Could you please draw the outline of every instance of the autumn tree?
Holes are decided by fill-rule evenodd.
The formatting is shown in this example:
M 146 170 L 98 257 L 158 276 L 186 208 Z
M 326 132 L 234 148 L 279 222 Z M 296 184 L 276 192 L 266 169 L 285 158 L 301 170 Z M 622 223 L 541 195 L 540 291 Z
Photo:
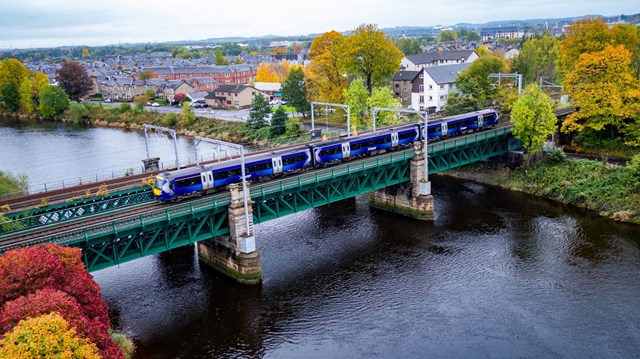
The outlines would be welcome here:
M 515 102 L 511 114 L 511 119 L 513 123 L 513 132 L 514 136 L 522 141 L 527 155 L 527 162 L 529 165 L 531 157 L 539 152 L 547 139 L 554 132 L 557 119 L 553 112 L 553 102 L 539 88 L 536 84 L 530 84 L 524 90 L 521 96 Z
M 196 121 L 196 116 L 194 111 L 189 102 L 188 101 L 184 101 L 181 106 L 182 110 L 182 112 L 180 118 L 180 126 L 187 128 Z
M 88 49 L 87 48 L 83 48 L 82 53 L 82 58 L 86 58 L 90 57 L 90 54 Z
M 562 128 L 563 132 L 578 132 L 588 129 L 598 132 L 607 131 L 612 135 L 618 132 L 634 133 L 640 117 L 640 83 L 631 73 L 630 65 L 632 54 L 622 45 L 614 46 L 608 45 L 601 51 L 581 54 L 571 72 L 567 73 L 563 83 L 567 92 L 575 100 L 575 105 L 579 110 L 571 114 L 564 122 Z M 627 142 L 640 144 L 640 140 L 636 138 L 626 138 Z
M 521 48 L 518 56 L 514 58 L 511 67 L 512 72 L 516 72 L 523 75 L 523 83 L 527 84 L 539 81 L 541 76 L 545 77 L 548 81 L 554 81 L 556 73 L 555 68 L 558 54 L 557 45 L 557 38 L 545 32 L 544 34 L 535 36 L 525 41 Z
M 18 60 L 10 58 L 0 62 L 0 97 L 4 102 L 5 107 L 12 112 L 17 112 L 20 108 L 20 89 L 23 81 L 28 78 L 29 70 Z
M 348 80 L 346 72 L 342 67 L 341 56 L 339 52 L 342 44 L 346 39 L 340 32 L 332 31 L 323 34 L 313 40 L 309 51 L 309 55 L 311 62 L 307 74 L 307 89 L 310 101 L 316 101 L 336 103 L 344 103 L 343 93 L 347 88 L 348 84 Z
M 37 109 L 39 102 L 39 94 L 43 87 L 49 84 L 48 78 L 45 74 L 38 72 L 30 72 L 28 77 L 23 80 L 19 88 L 20 100 L 20 110 L 25 113 L 34 113 Z
M 100 296 L 100 288 L 93 280 L 92 276 L 87 272 L 81 260 L 81 254 L 79 249 L 50 244 L 44 245 L 19 248 L 5 252 L 0 259 L 0 304 L 34 293 L 42 289 L 48 288 L 65 292 L 75 299 L 80 305 L 85 316 L 107 328 L 110 326 L 106 305 Z
M 285 134 L 286 130 L 286 122 L 288 117 L 287 114 L 282 106 L 281 106 L 276 109 L 273 115 L 271 121 L 271 137 L 277 137 Z
M 271 50 L 271 54 L 275 56 L 275 55 L 282 54 L 287 54 L 288 52 L 286 48 L 282 47 L 276 47 Z
M 260 94 L 257 94 L 253 99 L 248 119 L 246 124 L 250 129 L 254 130 L 262 128 L 267 126 L 267 115 L 271 113 L 271 110 L 268 103 L 267 99 Z
M 349 106 L 350 112 L 350 120 L 352 128 L 366 128 L 367 126 L 363 116 L 368 112 L 367 105 L 367 100 L 369 96 L 368 90 L 364 85 L 362 78 L 355 78 L 344 92 L 345 104 Z
M 256 82 L 281 82 L 281 80 L 276 73 L 274 68 L 270 64 L 264 63 L 260 63 L 257 70 L 256 77 Z
M 69 99 L 67 95 L 63 90 L 56 86 L 47 85 L 40 91 L 39 98 L 39 103 L 38 110 L 41 116 L 45 118 L 59 118 L 69 106 Z
M 0 310 L 0 332 L 5 333 L 9 332 L 22 320 L 39 316 L 55 312 L 61 316 L 76 332 L 79 337 L 88 339 L 97 346 L 103 358 L 123 358 L 123 354 L 109 334 L 108 328 L 99 322 L 90 320 L 83 314 L 82 309 L 76 300 L 65 292 L 47 288 L 5 303 Z
M 84 66 L 75 61 L 65 61 L 62 66 L 57 75 L 59 85 L 67 94 L 71 100 L 79 102 L 81 98 L 89 93 L 92 89 L 93 85 Z
M 471 96 L 481 103 L 486 103 L 492 98 L 495 93 L 495 89 L 492 85 L 495 79 L 488 78 L 490 73 L 504 72 L 505 63 L 503 58 L 493 55 L 486 55 L 479 58 L 472 63 L 457 76 L 455 85 L 462 94 Z
M 405 56 L 410 55 L 414 55 L 422 53 L 422 50 L 419 41 L 415 39 L 405 38 L 399 38 L 393 41 L 394 44 Z
M 343 44 L 341 53 L 344 61 L 344 66 L 349 73 L 362 76 L 365 81 L 369 93 L 371 93 L 374 86 L 387 86 L 389 81 L 393 75 L 398 70 L 400 62 L 403 56 L 401 51 L 393 45 L 392 40 L 374 25 L 370 24 L 365 24 L 356 28 L 346 40 Z
M 142 80 L 146 80 L 150 79 L 154 77 L 154 72 L 151 70 L 147 70 L 149 69 L 142 71 L 138 74 L 139 79 Z
M 173 99 L 174 103 L 179 103 L 186 99 L 186 94 L 182 93 L 176 93 L 175 95 L 174 93 Z
M 301 112 L 305 117 L 305 113 L 309 110 L 310 105 L 307 99 L 307 94 L 305 84 L 305 74 L 301 68 L 294 68 L 289 73 L 286 79 L 282 84 L 282 97 L 287 103 L 295 108 L 297 112 Z
M 100 359 L 97 347 L 87 339 L 80 338 L 76 335 L 76 331 L 57 313 L 51 313 L 39 317 L 26 319 L 22 321 L 0 341 L 0 358 L 71 358 Z

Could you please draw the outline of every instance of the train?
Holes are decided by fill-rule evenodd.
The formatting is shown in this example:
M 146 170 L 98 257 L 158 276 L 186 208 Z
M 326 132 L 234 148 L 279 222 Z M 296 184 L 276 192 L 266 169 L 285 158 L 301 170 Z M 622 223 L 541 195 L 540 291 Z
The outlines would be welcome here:
M 267 152 L 245 155 L 245 173 L 247 179 L 253 182 L 265 180 L 314 168 L 321 168 L 357 158 L 408 147 L 417 141 L 422 141 L 426 136 L 428 141 L 486 129 L 498 125 L 498 112 L 494 109 L 485 109 L 463 114 L 435 119 L 428 122 L 426 132 L 423 123 L 398 125 L 349 137 L 342 137 L 329 140 L 308 143 Z M 189 196 L 211 193 L 227 188 L 229 184 L 241 182 L 241 158 L 232 158 L 219 162 L 161 173 L 156 176 L 153 191 L 155 198 L 161 202 L 170 202 Z

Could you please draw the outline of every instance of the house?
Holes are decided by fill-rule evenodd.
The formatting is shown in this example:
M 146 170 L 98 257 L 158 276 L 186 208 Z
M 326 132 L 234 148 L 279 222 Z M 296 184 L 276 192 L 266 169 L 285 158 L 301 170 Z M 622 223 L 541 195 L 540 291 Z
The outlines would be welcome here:
M 187 82 L 198 92 L 210 92 L 215 90 L 219 85 L 217 81 L 211 78 L 207 77 L 197 77 L 195 78 L 189 79 L 185 82 Z
M 411 93 L 418 92 L 418 88 L 419 84 L 418 81 L 415 81 L 419 75 L 421 80 L 423 75 L 423 70 L 417 71 L 401 71 L 403 70 L 397 72 L 394 76 L 392 80 L 392 90 L 394 93 L 395 97 L 400 99 L 403 107 L 407 107 L 411 105 Z
M 268 95 L 270 100 L 277 98 L 281 98 L 282 94 L 282 83 L 260 82 L 255 82 L 254 85 L 255 88 Z
M 440 46 L 438 50 L 415 55 L 411 55 L 403 57 L 400 65 L 404 70 L 413 71 L 418 71 L 423 68 L 430 66 L 436 66 L 465 63 L 470 63 L 474 61 L 479 57 L 474 50 L 445 50 Z
M 187 94 L 187 97 L 191 103 L 197 103 L 195 102 L 206 103 L 205 98 L 208 94 L 208 92 L 193 92 Z
M 236 84 L 230 85 L 222 85 L 216 89 L 216 90 L 205 97 L 205 101 L 210 107 L 219 108 L 227 108 L 231 107 L 240 108 L 247 108 L 251 106 L 254 97 L 260 94 L 268 99 L 269 95 L 263 93 L 257 89 L 246 85 Z
M 429 111 L 430 114 L 444 110 L 446 102 L 450 93 L 455 90 L 455 81 L 459 73 L 468 67 L 470 63 L 463 63 L 461 64 L 439 66 L 430 66 L 423 69 L 423 80 L 419 87 L 418 92 L 412 93 L 411 107 L 417 111 Z M 420 83 L 419 77 L 416 82 Z
M 495 40 L 500 39 L 506 39 L 517 38 L 521 37 L 518 30 L 517 26 L 506 26 L 504 27 L 498 27 L 482 28 L 480 32 L 482 40 L 486 42 Z
M 169 80 L 184 80 L 201 77 L 207 77 L 217 81 L 218 84 L 247 84 L 254 79 L 257 72 L 257 68 L 250 65 L 242 64 L 240 65 L 216 66 L 193 66 L 175 67 L 171 66 L 165 67 L 149 67 L 148 70 L 152 71 L 153 77 L 157 77 Z

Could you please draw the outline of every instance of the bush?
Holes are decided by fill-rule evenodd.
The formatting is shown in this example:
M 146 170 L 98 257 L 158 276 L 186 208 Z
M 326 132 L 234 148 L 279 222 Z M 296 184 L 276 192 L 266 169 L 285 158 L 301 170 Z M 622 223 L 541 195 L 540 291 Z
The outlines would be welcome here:
M 99 359 L 98 350 L 96 346 L 88 340 L 76 336 L 76 332 L 58 313 L 51 313 L 40 317 L 30 318 L 22 321 L 0 341 L 0 358 L 74 358 Z
M 75 103 L 71 103 L 69 109 L 69 118 L 73 124 L 79 124 L 84 122 L 89 119 L 89 109 L 83 104 Z
M 131 111 L 131 107 L 130 104 L 126 103 L 122 103 L 119 107 L 118 105 L 118 109 L 121 114 L 124 113 L 129 112 Z
M 550 163 L 555 164 L 561 163 L 566 160 L 566 156 L 561 147 L 554 147 L 546 153 L 546 155 Z
M 633 176 L 636 177 L 640 177 L 640 154 L 636 154 L 636 155 L 632 157 L 630 161 L 627 164 L 626 168 L 629 173 Z
M 28 177 L 25 175 L 12 175 L 11 173 L 0 170 L 0 196 L 12 194 L 20 195 L 28 192 L 29 185 L 28 184 Z

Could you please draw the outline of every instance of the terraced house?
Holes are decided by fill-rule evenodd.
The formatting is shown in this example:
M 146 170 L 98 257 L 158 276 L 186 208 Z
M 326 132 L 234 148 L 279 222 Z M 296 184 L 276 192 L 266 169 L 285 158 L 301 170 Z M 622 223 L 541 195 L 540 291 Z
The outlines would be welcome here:
M 204 77 L 214 79 L 219 85 L 230 84 L 247 84 L 256 78 L 257 68 L 251 65 L 243 64 L 238 65 L 220 66 L 196 66 L 174 67 L 170 66 L 166 67 L 151 67 L 147 69 L 153 73 L 152 77 L 162 78 L 168 80 L 183 80 Z

